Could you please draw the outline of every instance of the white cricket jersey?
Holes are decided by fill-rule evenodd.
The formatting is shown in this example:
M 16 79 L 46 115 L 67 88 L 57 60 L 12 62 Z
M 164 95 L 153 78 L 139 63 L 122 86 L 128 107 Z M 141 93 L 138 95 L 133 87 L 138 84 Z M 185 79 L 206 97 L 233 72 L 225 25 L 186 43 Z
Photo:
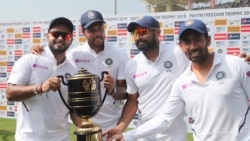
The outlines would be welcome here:
M 59 95 L 58 91 L 55 92 L 51 91 L 47 93 L 44 93 L 40 96 L 35 96 L 23 101 L 19 103 L 17 114 L 17 118 L 15 138 L 16 141 L 69 141 L 69 132 L 70 126 L 67 115 L 69 111 L 63 103 Z M 12 71 L 8 80 L 8 83 L 24 85 L 33 85 L 38 84 L 45 81 L 52 76 L 63 75 L 63 76 L 67 73 L 75 73 L 76 69 L 66 59 L 62 65 L 57 66 L 56 61 L 53 56 L 49 48 L 46 47 L 45 51 L 40 55 L 29 54 L 25 55 L 16 61 L 13 67 Z M 61 87 L 62 94 L 66 102 L 68 97 L 67 92 L 67 87 L 62 84 Z
M 116 84 L 116 80 L 125 80 L 124 72 L 125 68 L 125 65 L 128 60 L 129 59 L 127 54 L 123 51 L 117 47 L 110 46 L 108 43 L 105 43 L 105 49 L 97 54 L 96 53 L 96 52 L 90 48 L 87 42 L 86 43 L 71 50 L 67 53 L 67 56 L 69 60 L 70 60 L 76 65 L 78 69 L 83 68 L 87 70 L 89 72 L 93 74 L 97 75 L 101 77 L 102 72 L 109 70 L 110 75 L 114 78 Z M 123 101 L 115 101 L 112 97 L 112 96 L 107 95 L 106 99 L 104 103 L 97 114 L 92 118 L 94 123 L 98 124 L 101 127 L 103 131 L 116 125 L 119 119 L 121 112 L 123 104 Z M 101 81 L 101 87 L 102 99 L 104 96 L 105 90 L 103 81 L 102 83 Z
M 190 67 L 176 80 L 167 103 L 164 107 L 162 113 L 136 130 L 129 133 L 124 134 L 126 141 L 132 140 L 146 134 L 151 134 L 167 128 L 172 125 L 170 124 L 175 122 L 174 120 L 178 115 L 186 110 L 189 114 L 193 121 L 192 128 L 194 141 L 250 141 L 250 116 L 249 112 L 250 90 L 250 66 L 242 59 L 235 56 L 222 56 L 218 54 L 215 54 L 214 62 L 210 72 L 207 77 L 204 83 L 202 84 L 198 82 Z M 136 136 L 133 135 L 134 132 L 140 132 L 140 135 Z M 171 110 L 164 110 L 168 108 Z
M 179 75 L 184 71 L 187 66 L 189 62 L 184 54 L 180 51 L 179 47 L 167 47 L 162 43 L 160 43 L 159 55 L 155 62 L 148 60 L 142 52 L 141 52 L 132 59 L 127 64 L 125 74 L 126 72 L 127 92 L 131 94 L 139 93 L 138 101 L 139 119 L 139 124 L 142 124 L 156 116 L 159 112 L 161 108 L 166 102 L 169 96 L 170 91 L 174 82 Z M 183 118 L 184 114 L 176 118 L 176 126 L 172 126 L 169 130 L 162 131 L 155 135 L 147 138 L 148 140 L 153 141 L 157 140 L 158 141 L 162 140 L 167 141 L 181 141 L 185 139 L 186 134 L 186 130 L 185 123 Z M 180 129 L 179 126 L 184 126 Z

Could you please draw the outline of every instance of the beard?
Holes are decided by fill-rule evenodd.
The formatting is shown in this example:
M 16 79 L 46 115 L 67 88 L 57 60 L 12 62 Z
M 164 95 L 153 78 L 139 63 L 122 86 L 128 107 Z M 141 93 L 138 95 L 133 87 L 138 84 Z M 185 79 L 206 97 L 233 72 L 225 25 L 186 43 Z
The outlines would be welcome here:
M 157 45 L 157 42 L 155 38 L 152 38 L 151 42 L 148 40 L 146 40 L 140 39 L 135 42 L 136 46 L 138 49 L 138 50 L 142 51 L 146 51 L 154 49 Z
M 190 61 L 197 63 L 201 63 L 205 61 L 208 55 L 208 49 L 206 48 L 197 48 L 197 49 L 187 52 L 186 54 L 188 57 Z
M 95 47 L 100 48 L 104 47 L 104 38 L 102 37 L 97 37 L 91 40 L 89 39 L 87 40 L 90 47 Z
M 69 45 L 64 44 L 66 43 L 61 43 L 51 42 L 49 43 L 49 47 L 52 53 L 54 54 L 58 54 L 65 53 L 69 47 Z M 58 44 L 60 45 L 57 45 Z

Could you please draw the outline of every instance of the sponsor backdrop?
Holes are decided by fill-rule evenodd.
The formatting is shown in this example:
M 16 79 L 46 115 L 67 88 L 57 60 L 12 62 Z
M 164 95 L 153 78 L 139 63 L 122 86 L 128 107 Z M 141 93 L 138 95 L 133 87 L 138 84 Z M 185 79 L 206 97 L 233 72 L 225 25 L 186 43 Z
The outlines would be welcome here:
M 133 39 L 127 31 L 126 29 L 129 22 L 134 21 L 146 14 L 154 16 L 160 22 L 162 33 L 160 39 L 162 41 L 166 44 L 166 47 L 174 47 L 178 45 L 178 33 L 179 25 L 188 19 L 193 19 L 195 18 L 203 20 L 209 29 L 212 42 L 209 50 L 221 53 L 222 54 L 235 54 L 243 52 L 250 54 L 250 8 L 237 8 L 233 9 L 217 9 L 193 11 L 164 12 L 162 13 L 151 13 L 127 15 L 103 15 L 107 24 L 106 27 L 106 40 L 113 46 L 119 47 L 127 53 L 131 58 L 139 52 L 135 46 Z M 23 55 L 29 53 L 30 47 L 34 44 L 46 45 L 46 39 L 45 39 L 49 24 L 51 19 L 45 19 L 47 20 L 31 21 L 30 20 L 24 21 L 0 21 L 0 117 L 15 118 L 17 109 L 17 102 L 8 102 L 5 96 L 7 80 L 15 61 Z M 71 47 L 72 48 L 87 41 L 81 33 L 81 26 L 78 18 L 73 18 L 71 19 L 75 26 L 74 31 L 74 41 Z

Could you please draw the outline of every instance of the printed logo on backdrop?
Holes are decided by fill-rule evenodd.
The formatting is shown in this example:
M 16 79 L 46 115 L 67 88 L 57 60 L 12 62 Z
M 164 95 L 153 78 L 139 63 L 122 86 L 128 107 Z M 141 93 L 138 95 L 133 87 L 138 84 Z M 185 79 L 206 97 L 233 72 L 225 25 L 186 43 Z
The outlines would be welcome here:
M 242 27 L 238 26 L 228 26 L 227 29 L 228 27 L 227 31 L 230 33 L 239 33 L 241 29 L 240 28 Z
M 217 52 L 221 54 L 222 52 L 223 54 L 223 50 L 222 49 L 218 49 L 218 51 Z
M 15 117 L 15 112 L 11 111 L 7 111 L 7 116 L 10 117 Z
M 11 106 L 15 105 L 15 102 L 11 101 L 9 101 L 8 100 L 7 105 L 13 105 Z
M 185 22 L 186 21 L 176 21 L 175 23 L 175 27 L 181 27 L 179 26 Z
M 216 33 L 225 33 L 226 31 L 226 27 L 216 27 Z
M 22 39 L 16 39 L 15 42 L 15 44 L 22 44 Z
M 234 41 L 229 41 L 229 47 L 239 47 L 239 40 L 232 40 Z
M 247 53 L 245 54 L 250 54 L 250 47 L 248 48 L 242 48 L 242 52 Z
M 127 23 L 118 23 L 117 25 L 117 29 L 125 29 L 126 31 L 127 27 Z
M 227 19 L 215 19 L 214 21 L 214 25 L 217 26 L 226 26 L 227 24 Z
M 239 40 L 240 38 L 240 33 L 236 33 L 234 34 L 228 34 L 227 37 L 228 40 Z
M 250 41 L 242 41 L 243 48 L 244 47 L 249 47 L 250 49 Z
M 242 17 L 241 22 L 242 25 L 246 24 L 250 24 L 250 18 L 243 18 Z
M 165 35 L 167 36 L 163 36 L 163 41 L 174 41 L 174 35 Z
M 237 19 L 229 19 L 229 25 L 237 25 L 241 24 L 241 20 Z
M 115 36 L 110 36 L 112 37 L 107 37 L 107 41 L 110 42 L 116 42 L 117 41 L 117 37 Z
M 216 41 L 215 43 L 216 47 L 224 47 L 225 46 L 225 42 L 223 41 Z
M 136 49 L 131 49 L 130 52 L 131 55 L 134 56 L 140 53 L 140 50 Z
M 245 40 L 250 40 L 250 31 L 249 34 L 242 34 L 242 39 Z
M 228 34 L 224 33 L 219 34 L 221 33 L 217 33 L 215 34 L 214 35 L 214 40 L 227 40 L 227 35 Z
M 249 34 L 250 30 L 250 25 L 242 25 L 241 28 L 241 32 L 248 32 Z
M 227 48 L 227 54 L 237 55 L 240 54 L 240 48 L 236 47 L 229 47 L 231 48 Z

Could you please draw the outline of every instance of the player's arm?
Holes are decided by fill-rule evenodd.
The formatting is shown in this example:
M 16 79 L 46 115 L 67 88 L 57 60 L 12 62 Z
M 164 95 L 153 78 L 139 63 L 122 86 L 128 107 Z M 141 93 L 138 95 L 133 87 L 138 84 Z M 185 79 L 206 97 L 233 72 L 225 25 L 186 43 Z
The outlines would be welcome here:
M 111 129 L 105 132 L 104 131 L 104 135 L 108 135 L 108 137 L 107 141 L 111 141 L 114 139 L 124 141 L 132 141 L 154 134 L 158 133 L 170 127 L 173 122 L 177 122 L 179 121 L 175 121 L 176 117 L 181 116 L 184 118 L 185 112 L 185 104 L 181 96 L 181 93 L 179 87 L 173 85 L 174 91 L 172 88 L 172 91 L 167 101 L 166 100 L 166 104 L 161 107 L 161 111 L 157 116 L 138 127 L 134 129 L 130 130 L 126 132 L 122 132 L 121 130 L 115 129 Z
M 114 87 L 116 87 L 113 92 L 110 93 L 111 96 L 116 100 L 122 100 L 127 99 L 126 85 L 126 81 L 124 80 L 117 80 L 116 82 L 116 86 Z
M 52 91 L 56 91 L 59 86 L 60 88 L 60 85 L 61 81 L 56 77 L 52 77 L 48 79 L 45 82 L 33 85 L 18 85 L 10 83 L 8 85 L 6 89 L 6 98 L 10 101 L 22 101 L 30 98 L 34 96 L 40 95 L 43 93 L 45 93 L 52 90 Z
M 75 114 L 74 113 L 70 113 L 70 117 L 75 126 L 80 126 L 82 122 L 82 119 Z
M 27 86 L 23 85 L 18 85 L 9 83 L 7 86 L 6 91 L 6 97 L 8 100 L 9 101 L 22 101 L 30 98 L 37 95 L 35 94 L 34 89 L 37 89 L 38 94 L 42 93 L 40 92 L 40 86 L 42 84 L 35 85 L 31 85 Z
M 126 102 L 123 108 L 123 110 L 120 118 L 118 122 L 116 127 L 115 128 L 120 130 L 123 131 L 126 129 L 136 113 L 138 105 L 138 100 L 137 102 L 138 94 L 138 93 L 134 94 L 128 94 Z

